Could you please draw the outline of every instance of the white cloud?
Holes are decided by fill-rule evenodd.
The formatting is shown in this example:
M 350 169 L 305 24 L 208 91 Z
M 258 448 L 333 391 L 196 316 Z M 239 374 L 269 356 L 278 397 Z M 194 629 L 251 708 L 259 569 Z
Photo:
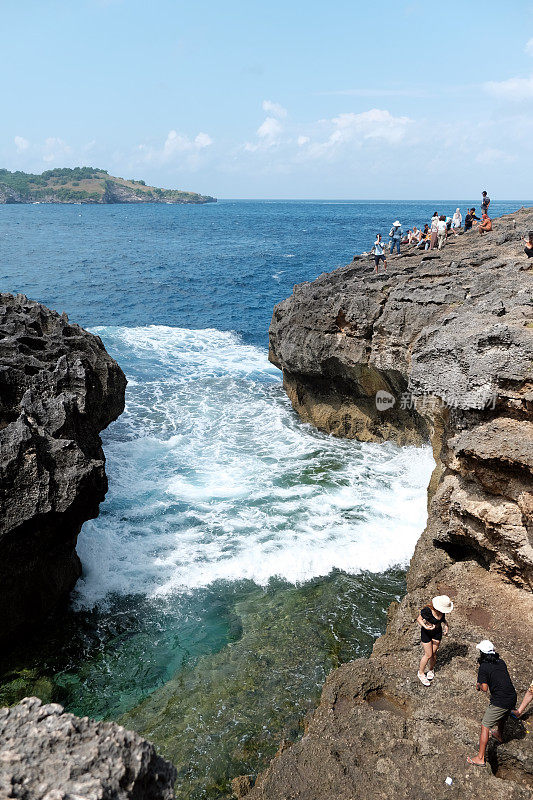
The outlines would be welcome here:
M 484 88 L 486 92 L 500 99 L 506 100 L 517 101 L 525 100 L 533 98 L 533 76 L 526 78 L 522 78 L 516 77 L 498 82 L 491 81 L 484 84 Z
M 248 152 L 255 152 L 259 150 L 265 150 L 274 147 L 280 143 L 280 135 L 283 129 L 279 121 L 271 117 L 267 117 L 261 125 L 256 131 L 259 141 L 255 143 L 251 142 L 246 142 L 243 149 Z
M 18 153 L 21 153 L 29 148 L 30 144 L 28 140 L 18 135 L 14 137 L 14 142 Z
M 277 103 L 273 102 L 269 100 L 263 100 L 262 107 L 265 112 L 281 119 L 287 117 L 287 111 L 284 107 Z
M 199 132 L 195 138 L 194 142 L 200 149 L 211 146 L 213 142 L 212 138 L 207 134 L 203 132 Z
M 283 129 L 283 127 L 277 119 L 273 117 L 267 117 L 257 130 L 257 134 L 260 138 L 269 140 L 272 142 L 277 140 Z
M 351 112 L 343 113 L 330 120 L 321 120 L 321 127 L 330 131 L 329 136 L 321 141 L 316 141 L 309 145 L 306 151 L 306 155 L 315 159 L 323 157 L 330 159 L 334 157 L 342 158 L 344 153 L 355 148 L 360 148 L 367 142 L 380 140 L 388 144 L 397 144 L 402 141 L 409 126 L 413 121 L 407 117 L 394 117 L 389 111 L 380 109 L 372 109 L 358 114 Z
M 172 129 L 167 135 L 162 147 L 158 147 L 142 144 L 137 146 L 136 150 L 138 158 L 135 162 L 153 163 L 159 165 L 168 164 L 181 159 L 182 164 L 189 167 L 198 167 L 200 153 L 213 144 L 213 139 L 206 132 L 199 132 L 193 139 Z
M 44 161 L 48 163 L 59 160 L 71 154 L 72 148 L 63 140 L 57 137 L 48 137 L 45 141 L 42 153 L 43 162 Z
M 486 165 L 492 165 L 498 163 L 510 163 L 516 160 L 516 156 L 513 156 L 500 149 L 496 148 L 487 147 L 480 152 L 476 157 L 475 162 Z
M 186 152 L 194 150 L 200 150 L 211 145 L 213 141 L 209 135 L 200 131 L 193 140 L 186 136 L 178 134 L 176 130 L 171 130 L 168 134 L 163 147 L 163 155 L 164 159 L 172 158 L 174 154 Z
M 342 158 L 347 151 L 362 147 L 366 141 L 381 140 L 389 144 L 396 144 L 402 140 L 412 120 L 407 117 L 395 117 L 389 111 L 375 108 L 361 113 L 343 113 L 329 120 L 322 120 L 304 125 L 292 124 L 287 131 L 279 119 L 273 116 L 268 116 L 256 131 L 258 138 L 256 142 L 247 142 L 244 146 L 244 150 L 251 153 L 270 152 L 274 149 L 279 150 L 282 158 L 301 162 L 308 159 L 333 158 Z
M 528 40 L 528 41 L 525 46 L 525 52 L 529 55 L 533 56 L 533 37 Z
M 390 142 L 398 142 L 404 137 L 407 127 L 411 121 L 407 116 L 395 117 L 388 111 L 375 108 L 358 114 L 352 113 L 344 113 L 333 119 L 333 123 L 338 127 L 334 135 L 340 140 L 350 140 L 356 138 L 371 139 L 375 138 L 384 139 Z

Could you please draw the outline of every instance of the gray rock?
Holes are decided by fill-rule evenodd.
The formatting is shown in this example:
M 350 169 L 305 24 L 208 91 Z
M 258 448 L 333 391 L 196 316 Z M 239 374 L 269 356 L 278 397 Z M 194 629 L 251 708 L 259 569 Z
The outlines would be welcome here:
M 152 744 L 135 734 L 112 722 L 99 722 L 65 713 L 60 705 L 54 704 L 43 705 L 38 698 L 26 698 L 14 707 L 0 709 L 0 798 L 15 798 L 19 800 L 171 800 L 177 772 L 174 766 L 157 755 Z
M 66 315 L 60 315 L 21 295 L 0 294 L 0 581 L 2 588 L 2 603 L 0 607 L 0 638 L 5 638 L 24 625 L 31 625 L 50 610 L 73 587 L 82 570 L 75 548 L 77 536 L 84 521 L 96 516 L 107 489 L 104 455 L 99 433 L 123 411 L 126 380 L 122 370 L 108 354 L 99 338 L 68 322 Z
M 520 697 L 529 685 L 533 644 L 533 398 L 533 270 L 522 252 L 519 236 L 533 227 L 532 208 L 494 221 L 494 235 L 479 236 L 475 231 L 450 241 L 441 252 L 419 257 L 389 259 L 390 271 L 377 277 L 361 261 L 295 288 L 293 295 L 275 308 L 270 330 L 270 359 L 283 370 L 284 383 L 295 409 L 303 418 L 332 433 L 361 439 L 418 442 L 429 436 L 436 465 L 428 490 L 428 523 L 419 540 L 408 573 L 406 597 L 390 607 L 386 634 L 376 641 L 371 658 L 350 663 L 333 672 L 325 684 L 320 705 L 308 722 L 302 739 L 276 757 L 245 795 L 252 800 L 352 800 L 357 797 L 373 800 L 440 798 L 527 800 L 533 788 L 533 742 L 522 722 L 508 722 L 502 745 L 489 744 L 486 770 L 467 765 L 466 756 L 476 753 L 481 720 L 488 699 L 473 690 L 476 678 L 476 642 L 490 637 L 506 661 Z M 423 688 L 416 675 L 421 651 L 417 619 L 420 608 L 438 594 L 448 594 L 455 603 L 448 640 L 443 641 L 433 685 Z M 396 402 L 388 407 L 375 407 L 378 390 L 389 392 Z M 402 408 L 401 393 L 413 398 L 412 408 Z

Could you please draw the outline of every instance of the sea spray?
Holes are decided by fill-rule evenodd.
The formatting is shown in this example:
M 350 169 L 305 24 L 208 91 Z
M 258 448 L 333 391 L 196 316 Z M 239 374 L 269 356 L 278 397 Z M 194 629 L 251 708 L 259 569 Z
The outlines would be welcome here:
M 298 421 L 281 389 L 280 376 L 262 349 L 246 345 L 234 333 L 151 326 L 144 328 L 96 328 L 129 376 L 126 412 L 110 430 L 105 443 L 110 490 L 99 518 L 85 525 L 77 546 L 85 568 L 77 590 L 78 607 L 89 607 L 112 592 L 158 596 L 206 586 L 214 581 L 249 579 L 263 586 L 275 575 L 294 583 L 326 575 L 333 569 L 381 571 L 408 561 L 425 521 L 425 503 L 421 502 L 432 464 L 429 449 L 414 449 L 343 441 L 319 433 Z

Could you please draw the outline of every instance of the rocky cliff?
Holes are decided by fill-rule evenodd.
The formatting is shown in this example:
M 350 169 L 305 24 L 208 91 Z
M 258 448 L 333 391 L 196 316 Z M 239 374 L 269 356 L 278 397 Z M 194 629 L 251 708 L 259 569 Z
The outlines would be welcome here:
M 170 800 L 174 796 L 172 788 L 176 777 L 176 769 L 168 762 L 159 757 L 150 743 L 115 723 L 99 722 L 65 713 L 60 705 L 54 704 L 43 705 L 38 698 L 25 698 L 18 706 L 0 709 L 0 797 L 22 800 Z
M 247 779 L 235 783 L 236 792 L 255 800 L 295 798 L 318 800 L 417 798 L 530 798 L 533 787 L 533 742 L 530 722 L 508 722 L 504 745 L 489 744 L 487 768 L 469 766 L 464 758 L 476 752 L 481 717 L 488 700 L 475 691 L 477 641 L 490 637 L 507 663 L 520 696 L 530 684 L 533 649 L 533 480 L 533 269 L 523 253 L 522 236 L 533 227 L 533 209 L 523 210 L 495 221 L 493 233 L 481 237 L 476 230 L 448 240 L 443 250 L 424 253 L 413 249 L 390 259 L 387 274 L 374 276 L 371 261 L 365 258 L 295 288 L 292 296 L 276 307 L 270 330 L 270 357 L 283 371 L 284 385 L 300 417 L 331 433 L 371 441 L 421 442 L 431 440 L 436 465 L 428 491 L 428 524 L 419 541 L 409 569 L 407 597 L 390 609 L 386 635 L 376 641 L 371 658 L 352 662 L 333 672 L 325 684 L 320 705 L 308 721 L 303 739 L 280 752 L 252 790 Z M 417 680 L 420 635 L 415 621 L 422 604 L 444 592 L 455 601 L 449 636 L 441 649 L 434 684 L 427 689 Z
M 33 624 L 70 591 L 81 573 L 81 566 L 74 546 L 83 522 L 96 516 L 107 489 L 104 455 L 99 433 L 123 411 L 126 379 L 118 365 L 107 353 L 100 339 L 68 321 L 66 315 L 60 315 L 21 295 L 0 294 L 0 578 L 2 601 L 0 608 L 0 638 L 5 639 L 23 626 Z

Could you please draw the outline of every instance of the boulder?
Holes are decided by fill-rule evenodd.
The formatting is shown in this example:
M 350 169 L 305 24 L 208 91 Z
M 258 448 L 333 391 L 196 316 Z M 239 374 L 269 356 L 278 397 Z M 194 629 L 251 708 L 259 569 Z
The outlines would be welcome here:
M 0 797 L 21 800 L 170 800 L 174 797 L 173 788 L 177 773 L 175 767 L 157 755 L 152 743 L 112 722 L 100 722 L 66 713 L 59 704 L 43 705 L 39 698 L 25 698 L 16 706 L 0 709 Z

